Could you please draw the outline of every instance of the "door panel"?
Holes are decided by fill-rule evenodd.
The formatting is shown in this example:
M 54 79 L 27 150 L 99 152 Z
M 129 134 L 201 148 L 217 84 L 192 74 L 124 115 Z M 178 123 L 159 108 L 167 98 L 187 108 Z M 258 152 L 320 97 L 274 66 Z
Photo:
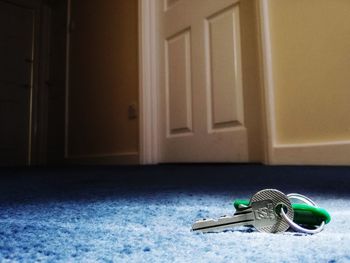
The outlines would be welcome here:
M 217 13 L 213 16 L 207 19 L 207 36 L 206 43 L 208 46 L 206 55 L 208 60 L 207 64 L 208 68 L 207 72 L 208 98 L 209 113 L 208 117 L 209 121 L 209 130 L 216 130 L 244 126 L 243 98 L 242 89 L 241 60 L 239 14 L 239 5 L 234 5 Z
M 185 135 L 192 132 L 192 98 L 191 67 L 191 37 L 189 29 L 182 32 L 166 40 L 166 82 L 167 126 L 167 136 L 169 137 L 174 135 L 178 136 Z
M 245 103 L 242 64 L 241 22 L 240 11 L 244 1 L 230 0 L 179 0 L 175 1 L 165 0 L 160 0 L 160 45 L 160 76 L 161 86 L 160 95 L 161 155 L 161 162 L 249 162 L 248 145 L 248 133 L 245 118 Z
M 31 93 L 33 73 L 34 45 L 33 41 L 34 33 L 34 11 L 23 7 L 0 1 L 0 105 L 0 165 L 25 165 L 29 163 L 30 141 L 30 123 Z

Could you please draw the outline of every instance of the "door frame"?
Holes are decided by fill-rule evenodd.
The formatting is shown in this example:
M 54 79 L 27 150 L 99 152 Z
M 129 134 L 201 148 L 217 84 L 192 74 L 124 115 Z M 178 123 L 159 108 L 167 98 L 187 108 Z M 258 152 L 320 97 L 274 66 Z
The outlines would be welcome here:
M 37 68 L 36 75 L 37 80 L 33 88 L 32 135 L 31 161 L 30 165 L 43 165 L 47 164 L 47 143 L 48 121 L 48 108 L 49 110 L 48 99 L 49 91 L 51 83 L 50 82 L 50 44 L 51 22 L 51 8 L 49 0 L 36 0 L 37 4 L 36 7 L 37 20 L 36 45 L 36 58 Z M 35 0 L 30 0 L 34 2 Z
M 159 93 L 160 89 L 159 74 L 158 47 L 158 25 L 159 27 L 158 16 L 159 0 L 139 0 L 138 10 L 139 8 L 139 113 L 139 159 L 140 164 L 156 164 L 160 162 L 160 143 L 159 106 Z

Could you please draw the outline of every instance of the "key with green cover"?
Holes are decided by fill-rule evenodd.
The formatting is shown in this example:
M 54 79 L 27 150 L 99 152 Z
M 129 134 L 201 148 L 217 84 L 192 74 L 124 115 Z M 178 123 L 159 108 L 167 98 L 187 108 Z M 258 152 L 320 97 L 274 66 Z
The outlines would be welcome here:
M 294 212 L 294 219 L 293 221 L 298 224 L 308 226 L 314 226 L 319 225 L 324 221 L 326 224 L 330 222 L 331 218 L 330 214 L 324 209 L 319 207 L 315 207 L 310 205 L 304 204 L 294 203 L 292 205 Z M 245 200 L 239 199 L 233 202 L 234 206 L 238 212 L 239 211 L 244 210 L 245 207 L 249 205 L 249 200 Z

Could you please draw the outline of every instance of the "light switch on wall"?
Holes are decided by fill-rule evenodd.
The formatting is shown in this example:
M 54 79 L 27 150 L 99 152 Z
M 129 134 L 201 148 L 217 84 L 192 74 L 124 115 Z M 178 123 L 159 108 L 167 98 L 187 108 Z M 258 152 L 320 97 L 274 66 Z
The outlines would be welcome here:
M 136 102 L 132 102 L 128 107 L 128 118 L 131 119 L 136 119 L 138 116 L 138 106 Z

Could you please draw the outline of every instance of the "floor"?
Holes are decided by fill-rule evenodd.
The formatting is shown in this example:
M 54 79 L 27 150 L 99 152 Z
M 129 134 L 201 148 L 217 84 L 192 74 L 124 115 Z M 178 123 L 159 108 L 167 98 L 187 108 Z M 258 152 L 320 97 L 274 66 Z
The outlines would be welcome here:
M 0 262 L 350 262 L 350 226 L 348 219 L 350 215 L 350 167 L 271 167 L 256 165 L 201 164 L 195 165 L 128 166 L 80 167 L 16 168 L 0 169 Z M 332 220 L 320 234 L 311 235 L 289 232 L 282 234 L 264 234 L 247 227 L 240 227 L 230 231 L 214 234 L 194 233 L 190 231 L 192 223 L 196 220 L 205 217 L 215 217 L 235 212 L 231 201 L 237 198 L 248 198 L 257 191 L 266 188 L 275 188 L 287 193 L 296 192 L 309 196 L 332 215 Z

